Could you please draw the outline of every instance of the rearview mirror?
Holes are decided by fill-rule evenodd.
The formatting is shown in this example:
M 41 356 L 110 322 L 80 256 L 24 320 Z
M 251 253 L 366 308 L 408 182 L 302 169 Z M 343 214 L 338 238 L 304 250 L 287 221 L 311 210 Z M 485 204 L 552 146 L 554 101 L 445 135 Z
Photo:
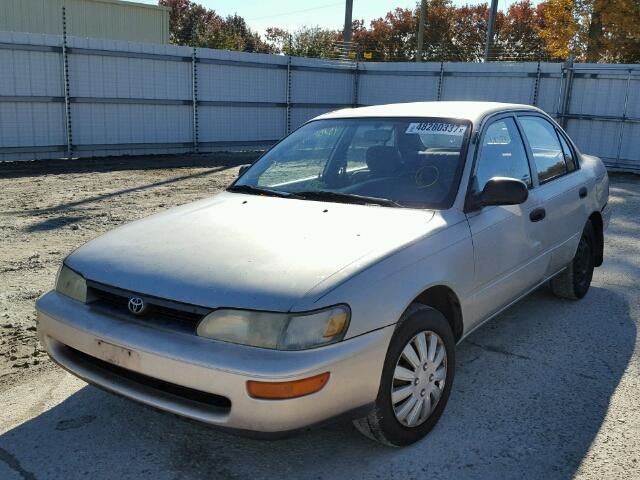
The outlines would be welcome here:
M 247 164 L 249 165 L 244 165 L 240 166 L 239 172 L 238 173 L 238 177 L 242 176 L 251 166 L 251 164 Z
M 484 206 L 503 205 L 515 205 L 524 203 L 528 197 L 528 189 L 526 184 L 520 180 L 512 178 L 500 177 L 492 177 L 486 184 L 482 192 L 474 199 L 475 207 L 479 208 Z

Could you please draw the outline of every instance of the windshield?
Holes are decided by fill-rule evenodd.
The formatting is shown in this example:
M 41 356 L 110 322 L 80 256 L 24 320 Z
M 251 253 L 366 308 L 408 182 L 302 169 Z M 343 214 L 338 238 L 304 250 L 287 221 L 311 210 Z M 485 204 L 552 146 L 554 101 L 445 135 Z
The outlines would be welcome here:
M 470 122 L 437 118 L 354 118 L 350 119 L 330 119 L 313 121 L 301 127 L 270 150 L 231 186 L 229 190 L 248 193 L 280 195 L 306 199 L 359 203 L 377 203 L 381 205 L 439 209 L 450 207 L 456 192 L 470 130 Z

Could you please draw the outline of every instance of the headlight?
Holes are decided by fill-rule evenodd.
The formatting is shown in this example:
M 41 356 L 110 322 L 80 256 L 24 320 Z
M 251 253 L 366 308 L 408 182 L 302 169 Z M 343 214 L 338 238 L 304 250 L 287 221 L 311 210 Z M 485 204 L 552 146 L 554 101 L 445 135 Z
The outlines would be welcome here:
M 55 290 L 60 293 L 80 302 L 86 303 L 87 299 L 87 287 L 85 279 L 80 275 L 67 267 L 64 264 L 60 269 L 57 276 Z
M 214 311 L 205 317 L 199 324 L 197 330 L 198 335 L 212 339 L 252 346 L 282 350 L 301 350 L 320 346 L 340 341 L 345 335 L 350 317 L 349 307 L 345 305 L 339 305 L 322 310 L 305 313 L 276 313 L 223 309 Z

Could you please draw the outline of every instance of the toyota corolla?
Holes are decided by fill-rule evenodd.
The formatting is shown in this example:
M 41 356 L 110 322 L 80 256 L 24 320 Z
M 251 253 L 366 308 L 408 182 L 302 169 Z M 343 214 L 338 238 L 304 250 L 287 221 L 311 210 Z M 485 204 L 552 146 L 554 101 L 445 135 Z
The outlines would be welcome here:
M 577 301 L 588 292 L 594 268 L 603 263 L 603 233 L 609 221 L 608 176 L 600 159 L 581 153 L 563 129 L 541 110 L 525 105 L 472 102 L 432 102 L 375 106 L 331 112 L 313 119 L 281 141 L 252 165 L 242 168 L 239 178 L 221 194 L 122 226 L 82 246 L 64 259 L 53 290 L 37 301 L 40 340 L 56 363 L 84 380 L 134 400 L 219 427 L 242 432 L 280 435 L 338 418 L 349 418 L 367 436 L 389 445 L 402 446 L 419 440 L 436 424 L 446 406 L 454 378 L 456 344 L 488 320 L 547 281 L 557 296 Z

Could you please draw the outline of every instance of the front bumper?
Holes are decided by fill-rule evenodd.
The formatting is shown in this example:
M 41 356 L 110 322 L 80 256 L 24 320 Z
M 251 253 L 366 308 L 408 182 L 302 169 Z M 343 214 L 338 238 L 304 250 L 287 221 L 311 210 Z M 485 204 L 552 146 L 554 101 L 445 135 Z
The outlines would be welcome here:
M 189 334 L 165 330 L 137 322 L 126 316 L 108 315 L 53 291 L 40 298 L 36 304 L 40 340 L 53 360 L 67 370 L 88 382 L 137 401 L 183 416 L 225 428 L 254 432 L 277 433 L 301 429 L 370 405 L 376 400 L 384 358 L 393 332 L 393 325 L 331 345 L 311 350 L 288 352 L 236 345 L 202 338 Z M 303 397 L 285 400 L 262 400 L 249 397 L 246 388 L 247 380 L 280 381 L 300 379 L 330 371 L 329 381 L 320 391 Z M 198 395 L 181 395 L 181 388 L 185 391 L 208 394 L 228 401 L 207 403 L 200 401 Z M 161 380 L 154 385 L 137 380 L 140 378 Z M 137 376 L 121 375 L 117 372 L 136 372 Z M 115 369 L 103 367 L 117 364 Z

